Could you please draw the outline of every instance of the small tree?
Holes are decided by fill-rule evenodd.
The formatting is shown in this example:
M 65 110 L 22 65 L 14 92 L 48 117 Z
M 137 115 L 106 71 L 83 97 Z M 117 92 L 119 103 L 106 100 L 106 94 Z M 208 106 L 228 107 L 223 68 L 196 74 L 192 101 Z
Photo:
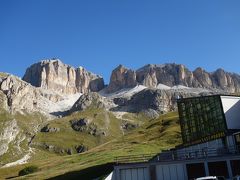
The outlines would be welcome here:
M 19 176 L 22 176 L 33 173 L 38 171 L 38 167 L 33 165 L 32 166 L 28 166 L 23 169 L 19 171 Z

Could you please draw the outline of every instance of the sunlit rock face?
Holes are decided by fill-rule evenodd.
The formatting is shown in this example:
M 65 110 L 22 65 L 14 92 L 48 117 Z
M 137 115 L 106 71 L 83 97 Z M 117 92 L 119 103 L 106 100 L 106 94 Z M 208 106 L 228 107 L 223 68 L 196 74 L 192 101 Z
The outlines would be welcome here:
M 128 88 L 133 87 L 137 85 L 136 76 L 136 72 L 132 70 L 128 69 L 121 65 L 118 66 L 118 67 L 113 70 L 111 75 L 109 87 L 108 85 L 107 90 L 109 92 L 114 92 L 123 88 Z
M 191 71 L 182 64 L 177 64 L 173 63 L 171 64 L 161 64 L 159 65 L 149 64 L 135 71 L 124 67 L 121 65 L 112 71 L 110 82 L 108 88 L 108 92 L 111 93 L 119 90 L 125 88 L 133 87 L 137 85 L 143 85 L 150 88 L 157 88 L 159 84 L 163 84 L 171 87 L 180 85 L 188 87 L 197 88 L 205 88 L 211 90 L 215 90 L 215 89 L 223 91 L 230 93 L 240 93 L 240 77 L 238 74 L 232 73 L 227 72 L 222 69 L 219 69 L 213 72 L 208 72 L 201 68 L 198 68 L 193 71 Z
M 64 64 L 58 59 L 52 59 L 48 60 L 44 60 L 32 65 L 27 69 L 23 78 L 24 81 L 28 82 L 34 86 L 43 88 L 44 89 L 49 89 L 55 91 L 59 93 L 69 94 L 82 93 L 86 93 L 91 91 L 95 92 L 100 90 L 104 87 L 104 83 L 103 78 L 88 71 L 82 67 L 75 68 L 69 65 Z

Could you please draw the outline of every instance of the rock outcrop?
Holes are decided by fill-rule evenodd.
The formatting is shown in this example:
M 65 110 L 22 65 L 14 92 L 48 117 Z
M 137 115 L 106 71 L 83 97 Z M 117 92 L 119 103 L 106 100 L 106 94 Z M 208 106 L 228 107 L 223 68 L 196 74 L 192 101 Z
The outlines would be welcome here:
M 17 136 L 20 130 L 19 129 L 18 124 L 17 126 L 17 121 L 15 119 L 10 121 L 4 122 L 0 122 L 0 127 L 4 127 L 0 129 L 0 135 L 1 133 L 0 140 L 0 156 L 7 152 L 9 147 L 9 144 L 16 139 Z
M 102 96 L 101 97 L 98 93 L 94 92 L 91 92 L 87 94 L 83 94 L 75 103 L 70 110 L 69 113 L 72 113 L 76 111 L 81 111 L 86 109 L 90 107 L 93 108 L 105 108 L 105 102 Z
M 240 93 L 240 75 L 233 73 L 225 72 L 222 68 L 210 73 L 200 68 L 195 69 L 197 70 L 191 71 L 183 65 L 179 64 L 172 64 L 154 65 L 150 64 L 143 67 L 135 71 L 125 68 L 122 66 L 117 67 L 112 73 L 108 89 L 108 92 L 111 93 L 119 90 L 123 88 L 127 88 L 135 86 L 137 84 L 143 85 L 150 88 L 157 88 L 158 84 L 163 84 L 171 87 L 174 86 L 181 85 L 189 87 L 198 88 L 205 88 L 211 90 L 215 90 L 215 89 L 224 91 L 230 93 Z
M 0 102 L 1 108 L 2 108 L 13 113 L 18 112 L 40 112 L 49 115 L 49 113 L 52 113 L 60 110 L 56 110 L 56 107 L 59 107 L 58 102 L 61 102 L 66 97 L 50 90 L 40 89 L 42 88 L 37 88 L 15 76 L 7 74 L 3 77 L 0 77 Z M 62 104 L 60 108 L 61 109 L 66 104 Z M 73 105 L 75 101 L 69 105 Z M 80 96 L 76 96 L 77 98 Z
M 84 118 L 77 120 L 72 120 L 70 121 L 72 129 L 74 129 L 76 131 L 80 131 L 81 132 L 86 131 L 87 127 L 89 124 L 89 120 L 88 120 Z
M 7 100 L 7 107 L 11 110 L 13 111 L 18 110 L 30 110 L 34 109 L 34 102 L 35 102 L 38 95 L 36 94 L 40 94 L 38 91 L 29 84 L 23 81 L 22 81 L 16 77 L 11 75 L 7 75 L 9 76 L 4 77 L 1 82 L 0 85 L 0 92 L 5 95 L 4 96 Z
M 115 69 L 113 70 L 111 75 L 110 82 L 109 86 L 107 88 L 107 92 L 113 92 L 119 90 L 123 88 L 128 88 L 133 87 L 137 85 L 136 76 L 136 72 L 132 70 L 128 69 L 121 65 L 120 65 Z
M 51 132 L 49 133 L 54 132 L 59 132 L 60 130 L 60 128 L 56 127 L 52 127 L 48 125 L 50 124 L 47 124 L 47 125 L 43 127 L 40 131 L 43 132 Z
M 72 129 L 79 132 L 85 132 L 91 135 L 96 136 L 105 136 L 106 134 L 105 130 L 98 127 L 98 125 L 90 120 L 83 118 L 84 119 L 76 120 L 72 120 L 70 121 L 71 125 Z
M 144 112 L 148 114 L 150 114 L 154 116 L 160 113 L 166 112 L 173 111 L 177 110 L 177 100 L 178 98 L 191 97 L 204 95 L 202 91 L 202 93 L 195 93 L 190 91 L 180 90 L 171 90 L 149 89 L 149 88 L 141 91 L 135 94 L 129 99 L 125 98 L 126 99 L 122 98 L 121 99 L 120 101 L 119 98 L 115 98 L 114 101 L 119 106 L 112 109 L 114 111 L 119 111 L 140 112 Z M 208 92 L 207 95 L 213 94 L 215 93 Z
M 67 65 L 63 63 L 58 59 L 52 59 L 48 60 L 44 60 L 38 63 L 31 65 L 26 71 L 24 77 L 23 75 L 23 80 L 31 84 L 36 87 L 40 87 L 44 89 L 49 89 L 59 93 L 67 94 L 82 93 L 91 92 L 89 91 L 95 92 L 100 90 L 104 88 L 104 83 L 103 78 L 88 71 L 82 67 L 75 68 L 71 66 Z

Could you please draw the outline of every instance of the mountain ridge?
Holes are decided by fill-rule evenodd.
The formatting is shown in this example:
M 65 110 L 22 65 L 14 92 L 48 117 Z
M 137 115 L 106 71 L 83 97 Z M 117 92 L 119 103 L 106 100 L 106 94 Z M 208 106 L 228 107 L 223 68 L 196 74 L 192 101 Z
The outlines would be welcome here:
M 157 88 L 158 84 L 163 84 L 171 87 L 173 86 L 182 85 L 187 87 L 198 88 L 204 88 L 212 90 L 217 89 L 231 93 L 238 93 L 240 90 L 240 75 L 236 73 L 227 72 L 221 68 L 219 68 L 215 71 L 211 72 L 208 72 L 202 68 L 198 67 L 194 71 L 190 71 L 187 67 L 181 64 L 168 63 L 166 64 L 149 64 L 142 67 L 134 71 L 123 66 L 119 66 L 113 70 L 108 88 L 108 92 L 113 92 L 127 87 L 133 87 L 137 84 L 143 85 L 150 88 Z M 129 80 L 133 85 L 131 86 L 129 84 Z
M 60 93 L 70 94 L 79 93 L 98 92 L 106 87 L 108 93 L 112 93 L 125 88 L 131 88 L 137 85 L 143 85 L 150 88 L 157 88 L 159 84 L 161 84 L 172 87 L 173 86 L 181 85 L 194 88 L 204 88 L 212 90 L 217 89 L 231 93 L 236 93 L 240 92 L 240 75 L 232 72 L 228 72 L 221 68 L 216 69 L 215 71 L 209 72 L 202 68 L 198 67 L 192 71 L 182 64 L 169 63 L 161 64 L 148 64 L 135 70 L 126 67 L 121 64 L 114 69 L 111 74 L 109 84 L 105 85 L 104 80 L 101 76 L 88 71 L 81 66 L 76 68 L 72 66 L 65 64 L 59 59 L 46 59 L 48 60 L 43 60 L 28 67 L 22 79 L 36 87 L 41 87 L 45 89 L 50 89 Z

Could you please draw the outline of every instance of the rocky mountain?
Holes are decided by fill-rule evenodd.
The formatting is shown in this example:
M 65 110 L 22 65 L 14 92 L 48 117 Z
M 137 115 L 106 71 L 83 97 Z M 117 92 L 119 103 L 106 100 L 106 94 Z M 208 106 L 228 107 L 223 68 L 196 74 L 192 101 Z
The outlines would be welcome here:
M 135 71 L 126 68 L 120 65 L 114 70 L 113 70 L 108 88 L 109 93 L 125 88 L 133 87 L 137 84 L 143 85 L 150 88 L 157 88 L 158 84 L 163 84 L 172 87 L 172 86 L 181 85 L 188 87 L 199 88 L 203 88 L 213 90 L 219 90 L 231 93 L 236 93 L 240 92 L 240 75 L 235 73 L 231 73 L 227 72 L 222 69 L 219 69 L 213 72 L 208 72 L 201 68 L 198 68 L 192 72 L 183 65 L 179 64 L 172 64 L 154 65 L 150 64 L 143 67 Z
M 78 93 L 73 95 L 66 95 L 60 94 L 50 90 L 35 87 L 28 83 L 15 76 L 8 74 L 1 73 L 0 80 L 0 102 L 1 108 L 9 112 L 14 113 L 18 112 L 25 113 L 29 113 L 38 112 L 42 113 L 46 115 L 57 115 L 59 112 L 67 110 L 71 107 L 80 96 L 81 94 Z
M 137 112 L 151 109 L 158 112 L 165 112 L 176 109 L 176 104 L 175 100 L 177 96 L 187 97 L 190 96 L 198 96 L 204 94 L 220 93 L 222 94 L 235 92 L 239 92 L 240 78 L 239 74 L 229 73 L 221 69 L 216 70 L 215 72 L 209 73 L 201 68 L 198 68 L 192 72 L 182 65 L 175 64 L 153 65 L 147 65 L 135 71 L 127 68 L 121 65 L 114 69 L 112 73 L 109 86 L 103 89 L 104 85 L 103 78 L 87 71 L 81 67 L 75 69 L 71 66 L 67 65 L 56 59 L 46 60 L 34 64 L 28 68 L 22 80 L 12 75 L 6 74 L 0 76 L 0 102 L 3 108 L 13 112 L 18 111 L 36 112 L 35 111 L 53 115 L 61 115 L 67 112 L 81 111 L 91 106 L 97 106 L 109 110 L 131 112 Z M 81 97 L 80 92 L 85 93 Z M 98 90 L 98 93 L 93 92 Z
M 26 71 L 22 79 L 27 82 L 36 87 L 40 87 L 43 89 L 49 89 L 59 93 L 69 94 L 80 93 L 86 93 L 91 91 L 94 92 L 98 91 L 104 88 L 104 83 L 103 78 L 88 71 L 82 67 L 75 68 L 69 65 L 64 64 L 58 59 L 52 59 L 48 60 L 44 60 L 35 64 L 31 65 Z
M 109 85 L 105 88 L 103 78 L 88 71 L 82 67 L 77 68 L 64 64 L 58 59 L 52 59 L 39 62 L 30 66 L 22 79 L 12 75 L 4 73 L 0 73 L 0 126 L 1 124 L 0 132 L 3 136 L 0 140 L 0 158 L 6 157 L 0 166 L 10 166 L 19 164 L 19 158 L 21 163 L 26 162 L 32 158 L 35 150 L 40 151 L 51 152 L 57 154 L 66 154 L 81 153 L 111 140 L 119 137 L 131 130 L 139 127 L 147 120 L 159 118 L 162 113 L 177 110 L 176 100 L 180 97 L 188 97 L 206 95 L 218 93 L 225 94 L 223 93 L 239 92 L 240 78 L 239 74 L 229 73 L 221 69 L 211 73 L 207 72 L 200 67 L 193 71 L 188 70 L 185 66 L 176 64 L 152 65 L 147 65 L 135 71 L 127 68 L 121 65 L 114 69 L 111 76 Z M 21 153 L 13 155 L 17 151 Z

